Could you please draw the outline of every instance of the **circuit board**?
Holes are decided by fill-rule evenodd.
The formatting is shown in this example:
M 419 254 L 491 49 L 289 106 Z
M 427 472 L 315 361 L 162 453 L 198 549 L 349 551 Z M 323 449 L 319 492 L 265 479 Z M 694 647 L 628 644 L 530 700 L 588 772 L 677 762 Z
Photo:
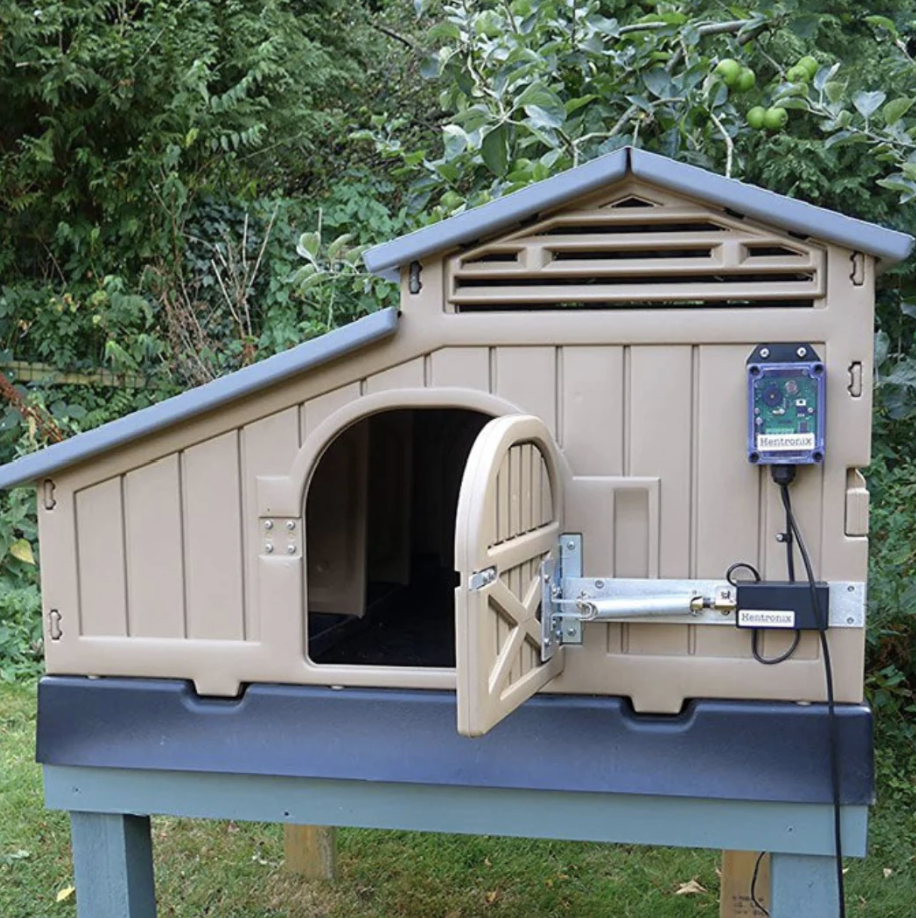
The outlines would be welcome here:
M 748 459 L 756 464 L 800 464 L 822 462 L 824 455 L 824 407 L 825 373 L 823 364 L 816 360 L 770 363 L 758 358 L 748 364 L 749 399 L 749 428 Z

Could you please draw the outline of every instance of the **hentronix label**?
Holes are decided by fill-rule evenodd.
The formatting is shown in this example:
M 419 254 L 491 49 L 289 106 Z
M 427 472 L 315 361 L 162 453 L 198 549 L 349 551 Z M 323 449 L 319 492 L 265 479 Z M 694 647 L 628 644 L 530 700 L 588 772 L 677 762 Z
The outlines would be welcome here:
M 738 610 L 738 625 L 742 627 L 763 628 L 795 628 L 795 612 L 790 610 Z
M 758 434 L 756 440 L 757 449 L 761 451 L 787 451 L 814 450 L 816 445 L 815 433 L 803 433 L 801 434 L 776 434 L 770 435 Z

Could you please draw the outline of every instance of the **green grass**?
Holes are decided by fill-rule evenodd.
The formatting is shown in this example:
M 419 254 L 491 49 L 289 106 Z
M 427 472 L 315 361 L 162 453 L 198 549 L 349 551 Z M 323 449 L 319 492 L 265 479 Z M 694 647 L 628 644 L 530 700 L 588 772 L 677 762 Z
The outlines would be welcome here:
M 340 881 L 335 884 L 307 882 L 282 872 L 282 834 L 279 826 L 155 818 L 154 839 L 160 917 L 279 918 L 541 918 L 584 916 L 591 918 L 671 918 L 718 915 L 717 852 L 484 837 L 355 830 L 339 831 Z M 35 689 L 4 685 L 0 689 L 0 917 L 11 918 L 71 918 L 76 914 L 73 895 L 58 904 L 56 894 L 73 883 L 67 817 L 43 809 L 39 766 L 34 764 Z M 849 914 L 880 918 L 912 918 L 916 909 L 916 815 L 884 803 L 873 812 L 871 857 L 864 861 L 850 860 L 847 877 Z M 695 877 L 708 891 L 697 896 L 674 895 L 678 885 Z

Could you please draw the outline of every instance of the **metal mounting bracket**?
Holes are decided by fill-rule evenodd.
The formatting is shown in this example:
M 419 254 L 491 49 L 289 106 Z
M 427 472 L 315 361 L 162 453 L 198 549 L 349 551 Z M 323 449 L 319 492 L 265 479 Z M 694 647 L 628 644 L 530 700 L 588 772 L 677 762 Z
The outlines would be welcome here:
M 687 580 L 588 578 L 582 576 L 582 535 L 563 534 L 560 539 L 559 559 L 547 559 L 541 566 L 542 604 L 541 608 L 542 660 L 548 661 L 562 644 L 582 644 L 584 622 L 651 622 L 672 624 L 736 626 L 736 587 L 724 580 Z M 860 582 L 830 582 L 829 587 L 829 628 L 863 628 L 865 623 L 865 584 Z

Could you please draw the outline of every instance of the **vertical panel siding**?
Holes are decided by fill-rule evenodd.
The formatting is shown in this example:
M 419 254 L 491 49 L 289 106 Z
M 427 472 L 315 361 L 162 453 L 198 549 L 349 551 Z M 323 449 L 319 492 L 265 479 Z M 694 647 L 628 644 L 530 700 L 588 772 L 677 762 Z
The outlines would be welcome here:
M 444 348 L 431 354 L 431 372 L 430 385 L 439 388 L 449 387 L 468 388 L 483 391 L 489 391 L 490 380 L 489 353 L 488 348 Z
M 747 397 L 745 384 L 746 360 L 754 345 L 722 346 L 699 347 L 698 398 L 699 416 L 694 435 L 698 440 L 696 451 L 696 549 L 697 577 L 721 578 L 731 563 L 742 560 L 759 566 L 760 513 L 759 508 L 760 471 L 748 464 L 746 436 Z M 730 629 L 697 627 L 694 650 L 697 656 L 750 658 L 751 634 Z M 742 385 L 734 385 L 733 380 L 742 380 Z
M 558 439 L 575 475 L 619 475 L 623 473 L 623 349 L 619 347 L 565 347 L 560 350 L 560 376 L 558 380 L 560 413 Z
M 552 347 L 502 347 L 496 349 L 496 377 L 495 382 L 496 394 L 519 406 L 521 410 L 539 417 L 555 435 L 556 431 L 556 406 L 557 396 L 556 373 L 556 349 Z
M 127 474 L 124 480 L 125 515 L 130 617 L 130 632 L 132 636 L 175 638 L 185 637 L 185 590 L 182 525 L 181 488 L 178 456 L 174 454 Z
M 79 560 L 79 581 L 81 633 L 86 636 L 124 636 L 129 633 L 127 612 L 122 493 L 122 480 L 118 477 L 81 491 L 76 496 L 76 517 Z
M 257 494 L 257 476 L 287 475 L 300 446 L 299 409 L 295 406 L 244 427 L 240 433 L 242 504 L 244 515 L 242 548 L 245 566 L 245 635 L 248 640 L 258 640 L 260 632 L 260 611 L 258 605 L 259 592 L 257 578 L 259 569 L 258 558 L 261 542 L 264 537 L 258 517 Z
M 408 389 L 423 388 L 425 384 L 424 358 L 420 358 L 404 363 L 369 377 L 366 382 L 366 392 L 372 393 L 394 389 Z
M 628 444 L 628 473 L 635 476 L 659 476 L 663 522 L 660 535 L 659 577 L 688 577 L 691 509 L 691 448 L 694 432 L 692 413 L 691 347 L 640 347 L 631 349 L 631 365 L 629 395 L 630 434 Z
M 233 431 L 186 450 L 182 455 L 188 613 L 188 634 L 189 638 L 239 640 L 245 638 L 243 565 L 241 527 L 241 491 L 238 432 Z
M 658 546 L 646 545 L 645 552 L 658 551 L 656 558 L 649 557 L 634 570 L 627 570 L 618 565 L 617 576 L 685 577 L 688 573 L 690 551 L 691 449 L 693 433 L 691 347 L 646 346 L 630 348 L 627 413 L 628 429 L 626 465 L 631 475 L 658 476 L 660 480 L 662 516 Z M 688 627 L 633 623 L 625 626 L 627 652 L 649 654 L 686 654 L 688 649 Z M 628 545 L 630 553 L 647 542 L 641 518 L 634 509 L 631 514 L 638 523 L 638 539 L 635 525 L 629 533 L 620 525 L 617 530 L 617 546 Z M 635 500 L 637 494 L 617 495 L 619 517 L 621 500 Z M 648 521 L 647 507 L 643 512 Z
M 301 436 L 303 441 L 328 417 L 336 411 L 358 398 L 360 394 L 360 387 L 358 382 L 338 388 L 308 401 L 301 406 Z
M 699 415 L 695 435 L 699 437 L 698 459 L 697 532 L 697 576 L 707 578 L 721 577 L 730 564 L 739 559 L 758 564 L 759 511 L 758 502 L 760 471 L 748 463 L 746 434 L 747 394 L 744 384 L 746 361 L 752 345 L 721 345 L 699 347 Z

